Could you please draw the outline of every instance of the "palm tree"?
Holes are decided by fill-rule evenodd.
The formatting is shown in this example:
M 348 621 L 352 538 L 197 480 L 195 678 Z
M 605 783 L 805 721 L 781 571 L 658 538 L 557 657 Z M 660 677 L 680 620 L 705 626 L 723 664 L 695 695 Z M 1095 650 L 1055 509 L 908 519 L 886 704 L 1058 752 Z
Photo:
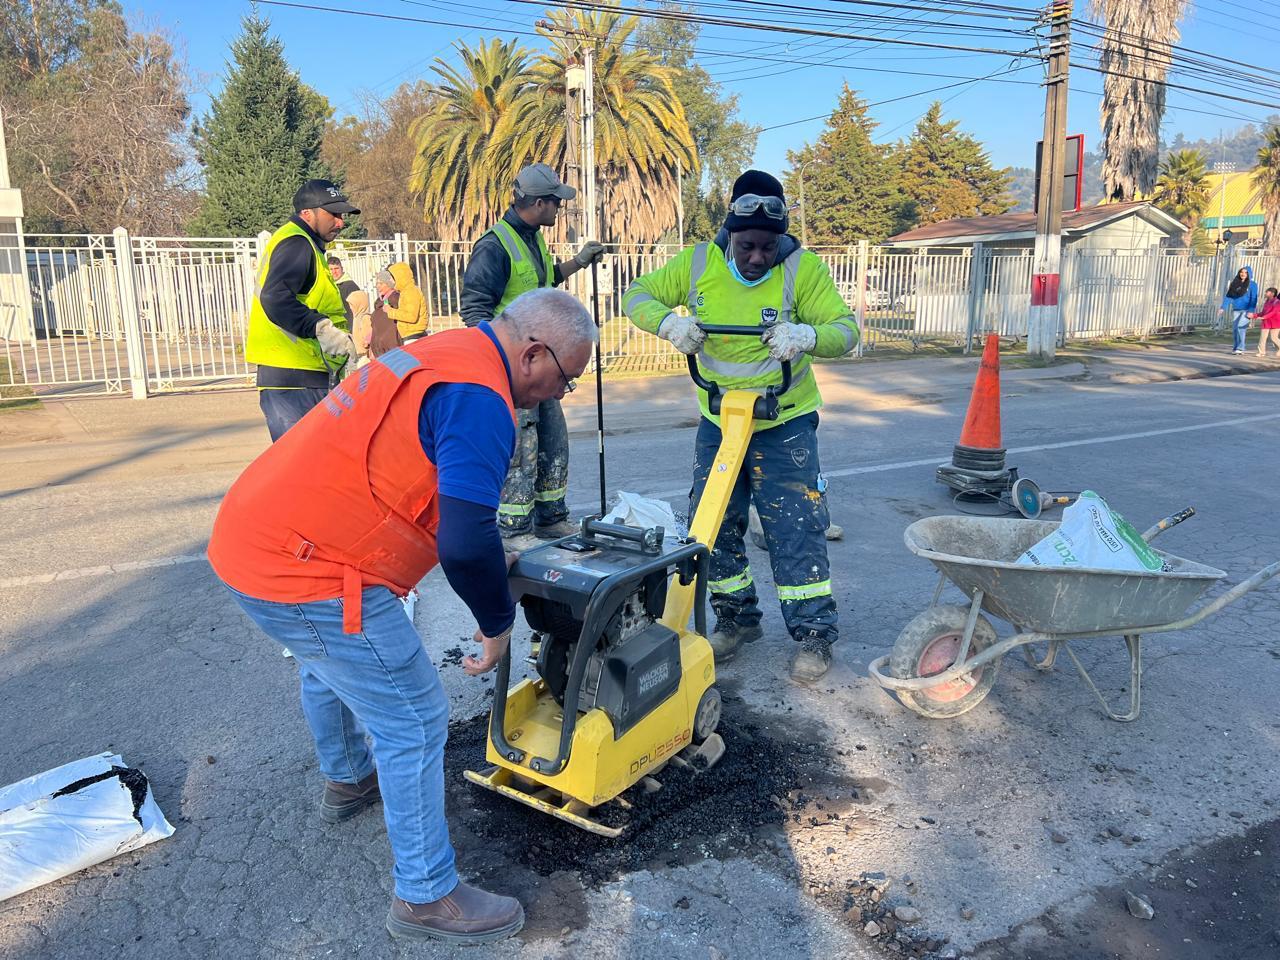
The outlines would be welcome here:
M 1152 192 L 1157 175 L 1160 125 L 1165 108 L 1165 81 L 1170 65 L 1170 46 L 1180 38 L 1177 26 L 1188 0 L 1092 0 L 1092 12 L 1105 22 L 1105 31 L 1099 45 L 1099 66 L 1105 72 L 1101 107 L 1104 197 L 1111 200 L 1125 201 Z
M 462 62 L 460 68 L 451 67 L 438 57 L 432 69 L 444 81 L 427 88 L 437 98 L 431 109 L 412 124 L 410 132 L 417 146 L 409 183 L 410 192 L 421 197 L 424 220 L 435 225 L 443 239 L 473 238 L 497 220 L 509 201 L 511 185 L 510 164 L 495 164 L 492 157 L 503 154 L 504 142 L 498 135 L 498 127 L 530 93 L 530 51 L 511 41 L 492 40 L 473 49 L 460 42 L 457 46 Z
M 563 172 L 566 166 L 566 71 L 579 62 L 581 35 L 595 35 L 595 139 L 602 240 L 652 243 L 676 222 L 677 166 L 695 177 L 699 164 L 687 119 L 672 84 L 676 72 L 647 52 L 624 48 L 639 21 L 610 12 L 569 14 L 561 11 L 548 13 L 553 26 L 541 31 L 551 42 L 551 51 L 531 64 L 531 52 L 511 42 L 482 41 L 475 50 L 459 43 L 462 66 L 453 69 L 439 60 L 432 69 L 444 81 L 429 88 L 437 98 L 435 106 L 412 126 L 418 149 L 409 188 L 421 196 L 425 219 L 435 223 L 444 239 L 472 238 L 502 215 L 517 171 L 530 162 L 544 162 Z
M 1264 214 L 1264 246 L 1269 253 L 1280 254 L 1280 124 L 1269 128 L 1264 135 L 1264 143 L 1258 152 L 1258 165 L 1252 175 L 1252 182 L 1259 191 Z
M 686 176 L 696 176 L 700 164 L 685 112 L 673 86 L 675 71 L 644 50 L 626 50 L 627 41 L 638 26 L 638 19 L 611 12 L 549 11 L 550 28 L 538 28 L 551 41 L 551 49 L 531 70 L 533 90 L 503 121 L 499 132 L 505 148 L 496 162 L 505 163 L 508 178 L 524 163 L 536 158 L 562 169 L 565 163 L 566 72 L 581 61 L 580 36 L 596 36 L 594 77 L 595 143 L 601 238 L 607 242 L 651 243 L 676 222 L 677 170 L 680 165 Z
M 1190 231 L 1188 251 L 1202 252 L 1207 239 L 1198 223 L 1208 203 L 1210 192 L 1206 159 L 1200 150 L 1182 150 L 1170 153 L 1160 165 L 1160 172 L 1151 197 L 1158 206 L 1184 223 Z M 1225 180 L 1221 188 L 1225 189 Z

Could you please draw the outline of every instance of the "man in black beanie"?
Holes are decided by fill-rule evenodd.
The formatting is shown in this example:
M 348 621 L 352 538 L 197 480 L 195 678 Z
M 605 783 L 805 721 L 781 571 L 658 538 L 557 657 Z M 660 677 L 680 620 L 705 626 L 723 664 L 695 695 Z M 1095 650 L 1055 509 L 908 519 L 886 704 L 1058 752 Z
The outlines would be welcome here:
M 710 592 L 717 623 L 709 640 L 719 663 L 733 658 L 742 643 L 762 638 L 761 613 L 744 546 L 749 505 L 753 500 L 759 514 L 787 630 L 799 646 L 791 660 L 791 677 L 808 684 L 826 674 L 838 631 L 825 537 L 830 517 L 819 487 L 819 463 L 816 434 L 821 401 L 809 356 L 838 357 L 850 352 L 858 341 L 858 327 L 822 260 L 788 234 L 788 208 L 778 179 L 754 169 L 739 176 L 733 187 L 728 217 L 714 241 L 689 247 L 664 266 L 637 279 L 623 297 L 623 307 L 636 326 L 670 341 L 682 353 L 697 356 L 701 375 L 726 390 L 763 390 L 781 383 L 781 361 L 792 363 L 792 386 L 781 397 L 781 413 L 776 421 L 757 421 L 746 455 L 751 470 L 741 470 L 711 555 Z M 700 410 L 690 515 L 695 511 L 721 441 L 719 418 L 710 412 L 706 391 L 699 390 Z M 761 337 L 715 335 L 716 325 L 760 325 Z M 692 316 L 679 316 L 673 308 L 685 305 Z

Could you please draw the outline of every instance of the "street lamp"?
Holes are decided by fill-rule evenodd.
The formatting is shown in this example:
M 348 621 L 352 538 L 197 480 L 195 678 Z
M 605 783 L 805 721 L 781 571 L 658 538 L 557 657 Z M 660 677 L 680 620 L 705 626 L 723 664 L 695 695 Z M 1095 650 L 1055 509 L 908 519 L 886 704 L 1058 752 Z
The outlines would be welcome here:
M 813 158 L 798 165 L 797 171 L 799 186 L 799 206 L 801 214 L 801 239 L 802 245 L 807 247 L 807 208 L 805 205 L 804 172 L 805 168 L 811 164 L 817 162 L 817 158 Z
M 1225 197 L 1228 175 L 1236 170 L 1235 162 L 1214 162 L 1213 167 L 1213 172 L 1223 175 L 1219 185 L 1220 203 L 1220 215 L 1218 219 L 1218 228 L 1219 234 L 1218 243 L 1221 247 L 1224 242 Z

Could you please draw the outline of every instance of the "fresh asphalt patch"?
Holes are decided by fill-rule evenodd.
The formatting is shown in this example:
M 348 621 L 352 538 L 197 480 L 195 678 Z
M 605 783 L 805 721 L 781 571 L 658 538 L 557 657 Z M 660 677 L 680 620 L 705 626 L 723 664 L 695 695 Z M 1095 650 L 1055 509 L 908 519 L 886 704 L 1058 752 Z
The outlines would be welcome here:
M 463 770 L 486 767 L 487 714 L 451 726 L 446 757 L 446 791 L 453 840 L 461 871 L 482 887 L 519 897 L 527 908 L 523 939 L 565 938 L 588 923 L 587 892 L 604 889 L 640 870 L 659 874 L 708 860 L 747 859 L 793 883 L 801 871 L 793 854 L 797 846 L 848 840 L 862 829 L 860 814 L 875 805 L 886 784 L 873 778 L 859 780 L 840 775 L 835 746 L 817 741 L 801 723 L 754 713 L 727 683 L 724 712 L 718 731 L 726 743 L 726 755 L 713 768 L 697 772 L 666 767 L 656 775 L 663 788 L 650 794 L 637 785 L 625 795 L 631 810 L 605 804 L 595 814 L 610 825 L 625 825 L 624 835 L 615 839 L 600 837 L 464 781 Z M 887 895 L 892 882 L 879 873 L 846 879 L 834 847 L 828 845 L 834 879 L 811 881 L 806 896 L 851 927 L 879 938 L 900 956 L 940 958 L 947 939 L 911 931 L 894 916 L 899 903 Z M 697 890 L 673 900 L 671 910 L 698 909 Z M 908 877 L 899 892 L 911 889 Z M 857 745 L 837 752 L 855 753 Z

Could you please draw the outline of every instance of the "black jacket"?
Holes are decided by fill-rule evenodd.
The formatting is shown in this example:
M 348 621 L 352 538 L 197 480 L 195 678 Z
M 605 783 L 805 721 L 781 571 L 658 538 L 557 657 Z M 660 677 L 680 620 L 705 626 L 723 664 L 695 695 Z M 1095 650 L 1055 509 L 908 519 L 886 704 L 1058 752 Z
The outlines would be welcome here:
M 460 313 L 464 324 L 470 327 L 493 318 L 495 309 L 505 293 L 511 271 L 511 261 L 500 240 L 489 231 L 474 244 L 463 278 L 463 288 L 460 300 Z M 513 228 L 529 250 L 541 284 L 545 284 L 545 269 L 537 246 L 536 235 L 540 228 L 527 225 L 512 207 L 504 215 L 502 219 Z M 563 283 L 564 277 L 556 265 L 552 281 L 553 286 Z
M 327 244 L 303 221 L 295 215 L 290 220 L 305 231 L 307 236 L 290 236 L 279 242 L 272 251 L 269 268 L 258 298 L 269 321 L 298 338 L 314 338 L 317 323 L 329 318 L 303 304 L 299 298 L 310 291 L 317 279 L 316 273 L 315 250 L 323 252 Z M 258 365 L 257 382 L 259 387 L 328 387 L 328 373 Z

